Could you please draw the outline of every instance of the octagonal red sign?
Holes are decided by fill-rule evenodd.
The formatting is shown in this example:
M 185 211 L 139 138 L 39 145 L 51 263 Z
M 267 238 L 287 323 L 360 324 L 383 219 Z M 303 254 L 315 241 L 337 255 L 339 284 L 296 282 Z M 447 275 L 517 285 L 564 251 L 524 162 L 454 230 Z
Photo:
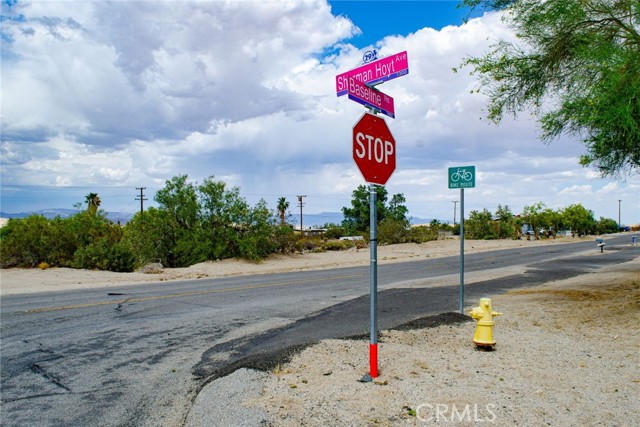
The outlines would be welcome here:
M 385 185 L 387 181 L 393 173 L 396 167 L 396 146 L 395 141 L 384 119 L 378 116 L 366 112 L 353 127 L 353 158 L 360 171 L 367 182 L 380 185 Z

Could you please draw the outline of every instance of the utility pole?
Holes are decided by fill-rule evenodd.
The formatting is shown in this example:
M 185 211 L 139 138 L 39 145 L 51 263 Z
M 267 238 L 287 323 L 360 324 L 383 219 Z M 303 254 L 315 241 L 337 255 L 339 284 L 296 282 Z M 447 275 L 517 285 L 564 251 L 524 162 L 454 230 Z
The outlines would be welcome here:
M 297 195 L 298 198 L 300 210 L 300 226 L 301 236 L 305 235 L 304 234 L 303 227 L 303 205 L 304 207 L 303 198 L 308 196 L 304 195 Z
M 144 193 L 143 191 L 147 188 L 145 187 L 139 187 L 141 188 L 136 187 L 136 190 L 140 190 L 140 194 L 138 198 L 138 195 L 135 200 L 140 200 L 140 210 L 141 214 L 143 213 L 144 209 L 143 204 L 145 200 L 149 200 L 148 199 L 144 197 Z
M 618 200 L 619 204 L 619 209 L 618 222 L 619 232 L 623 231 L 621 229 L 621 204 L 622 200 L 620 199 Z
M 451 202 L 454 203 L 454 207 L 453 222 L 454 227 L 456 223 L 456 207 L 458 202 L 459 201 L 455 200 Z

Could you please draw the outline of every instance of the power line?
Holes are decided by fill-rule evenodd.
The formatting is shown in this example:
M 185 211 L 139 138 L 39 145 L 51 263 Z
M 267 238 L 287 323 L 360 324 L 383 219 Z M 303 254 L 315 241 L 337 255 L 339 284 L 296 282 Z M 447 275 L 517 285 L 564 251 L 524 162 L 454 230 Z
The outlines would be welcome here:
M 45 188 L 65 190 L 66 189 L 121 189 L 130 188 L 130 186 L 120 185 L 94 185 L 72 186 L 55 185 L 31 184 L 1 184 L 0 187 L 5 188 Z

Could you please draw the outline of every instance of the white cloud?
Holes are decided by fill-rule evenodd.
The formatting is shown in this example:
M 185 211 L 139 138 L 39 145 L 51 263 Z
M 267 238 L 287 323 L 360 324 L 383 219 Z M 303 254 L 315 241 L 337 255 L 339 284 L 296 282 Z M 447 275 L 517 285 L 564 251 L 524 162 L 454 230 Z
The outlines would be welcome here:
M 362 106 L 335 94 L 335 75 L 358 65 L 363 53 L 348 43 L 348 38 L 359 31 L 347 18 L 332 16 L 328 5 L 322 0 L 294 1 L 130 2 L 45 2 L 17 3 L 26 21 L 4 21 L 2 30 L 14 40 L 3 46 L 2 83 L 2 183 L 22 184 L 136 186 L 160 187 L 165 180 L 182 173 L 197 181 L 211 175 L 238 187 L 251 198 L 263 197 L 271 203 L 280 195 L 309 194 L 305 202 L 310 212 L 338 211 L 349 203 L 352 190 L 363 181 L 351 158 L 351 128 L 363 112 Z M 509 205 L 515 212 L 538 200 L 557 207 L 579 202 L 602 215 L 612 216 L 613 200 L 624 199 L 628 206 L 638 205 L 638 177 L 630 177 L 624 182 L 601 180 L 594 171 L 578 166 L 581 144 L 566 137 L 547 146 L 538 141 L 536 122 L 526 115 L 494 126 L 481 119 L 487 98 L 470 92 L 477 84 L 466 68 L 453 72 L 465 56 L 480 55 L 496 39 L 514 37 L 497 14 L 488 14 L 460 27 L 450 26 L 438 31 L 426 28 L 404 37 L 390 36 L 374 45 L 382 56 L 408 50 L 410 74 L 386 83 L 378 88 L 395 98 L 397 119 L 386 120 L 397 142 L 398 169 L 387 185 L 390 194 L 404 192 L 412 215 L 447 218 L 458 193 L 447 188 L 446 167 L 474 163 L 479 173 L 477 187 L 466 195 L 468 209 L 494 209 L 498 204 Z

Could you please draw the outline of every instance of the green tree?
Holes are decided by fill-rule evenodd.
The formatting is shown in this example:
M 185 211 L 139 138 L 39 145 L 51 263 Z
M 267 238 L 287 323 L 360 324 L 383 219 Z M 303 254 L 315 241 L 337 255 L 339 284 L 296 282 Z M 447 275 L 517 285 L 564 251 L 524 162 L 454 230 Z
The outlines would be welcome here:
M 132 250 L 136 256 L 136 264 L 141 266 L 153 262 L 159 262 L 166 266 L 170 266 L 173 259 L 173 246 L 174 248 L 173 230 L 167 212 L 155 207 L 150 207 L 143 214 L 139 212 L 127 223 L 124 229 L 124 235 L 123 240 Z
M 496 239 L 498 236 L 495 230 L 492 214 L 486 208 L 481 211 L 473 210 L 469 213 L 469 218 L 464 223 L 464 233 L 466 238 L 473 239 Z
M 190 229 L 196 225 L 198 218 L 198 204 L 197 189 L 194 184 L 187 182 L 188 175 L 180 175 L 166 181 L 165 186 L 156 193 L 154 200 L 159 204 L 160 208 L 166 211 L 176 226 L 185 229 Z
M 260 200 L 254 207 L 250 209 L 242 230 L 241 237 L 239 244 L 239 256 L 247 259 L 256 261 L 265 257 L 277 249 L 273 238 L 273 234 L 275 226 L 275 219 L 264 200 Z
M 605 234 L 614 233 L 618 232 L 619 228 L 617 221 L 613 219 L 608 218 L 600 217 L 600 220 L 596 224 L 595 228 L 598 235 Z
M 406 200 L 405 196 L 402 194 L 394 194 L 391 199 L 387 208 L 387 218 L 395 221 L 407 227 L 409 223 L 407 216 L 408 212 L 408 208 L 405 206 Z
M 135 248 L 139 263 L 158 261 L 169 267 L 181 267 L 208 260 L 241 257 L 254 260 L 262 258 L 275 251 L 282 251 L 294 247 L 290 244 L 289 233 L 276 227 L 275 218 L 262 199 L 252 208 L 241 195 L 237 187 L 227 188 L 226 184 L 211 177 L 205 179 L 202 184 L 189 183 L 185 174 L 166 181 L 166 186 L 157 192 L 155 199 L 160 206 L 148 210 L 144 215 L 138 215 L 127 225 L 126 240 L 129 245 Z
M 251 209 L 245 199 L 241 197 L 239 188 L 235 187 L 228 189 L 225 183 L 221 181 L 217 181 L 212 177 L 208 177 L 198 188 L 201 206 L 200 211 L 205 243 L 208 247 L 206 253 L 206 259 L 222 259 L 236 256 L 240 256 L 240 238 L 246 227 Z
M 536 240 L 539 239 L 539 233 L 541 229 L 547 226 L 544 213 L 545 208 L 545 204 L 541 202 L 537 202 L 532 205 L 528 205 L 524 207 L 522 216 L 524 221 L 529 227 L 529 228 L 533 233 Z
M 89 193 L 85 198 L 85 202 L 87 205 L 87 210 L 90 214 L 95 215 L 98 210 L 100 205 L 101 205 L 101 201 L 97 193 Z
M 351 208 L 343 207 L 342 211 L 344 218 L 342 225 L 351 232 L 365 232 L 370 225 L 370 202 L 369 198 L 370 192 L 369 187 L 365 185 L 360 185 L 352 192 Z M 385 220 L 387 211 L 386 204 L 388 193 L 384 186 L 375 186 L 376 194 L 376 211 L 378 224 Z
M 574 236 L 577 234 L 579 236 L 590 234 L 593 230 L 595 225 L 595 221 L 593 212 L 585 208 L 580 204 L 574 204 L 567 207 L 562 210 L 562 216 L 564 224 L 570 228 Z
M 154 239 L 161 240 L 158 244 L 162 258 L 161 262 L 165 265 L 171 267 L 182 267 L 206 260 L 206 254 L 205 243 L 201 238 L 199 218 L 199 205 L 196 185 L 188 182 L 188 175 L 180 175 L 166 181 L 165 186 L 156 193 L 154 199 L 158 204 L 158 211 L 153 213 L 159 223 L 151 228 L 155 232 Z
M 596 166 L 603 176 L 619 174 L 624 171 L 640 172 L 640 49 L 640 2 L 636 0 L 514 0 L 465 0 L 466 4 L 473 7 L 481 5 L 505 10 L 504 19 L 516 30 L 516 42 L 500 41 L 485 56 L 466 59 L 462 65 L 472 65 L 474 74 L 479 76 L 479 90 L 489 96 L 488 118 L 499 123 L 505 113 L 516 115 L 525 110 L 533 111 L 541 123 L 543 141 L 549 142 L 564 134 L 580 137 L 586 148 L 586 154 L 581 157 L 580 164 Z
M 277 202 L 277 206 L 276 209 L 277 209 L 281 224 L 285 224 L 286 222 L 286 213 L 290 205 L 290 204 L 286 199 L 285 197 L 280 197 Z
M 343 207 L 342 211 L 344 218 L 342 225 L 349 233 L 366 232 L 370 225 L 370 191 L 368 186 L 360 185 L 352 192 L 351 208 Z M 375 186 L 376 192 L 376 212 L 378 225 L 388 221 L 393 221 L 406 228 L 409 224 L 407 217 L 408 210 L 404 204 L 406 200 L 403 194 L 394 194 L 388 204 L 388 192 L 384 186 Z
M 548 236 L 556 238 L 557 234 L 563 227 L 563 218 L 561 213 L 557 210 L 547 208 L 542 211 L 543 224 L 546 226 Z
M 497 237 L 500 239 L 514 238 L 518 238 L 520 233 L 519 227 L 516 223 L 515 218 L 510 208 L 506 205 L 504 207 L 499 204 L 496 211 L 497 225 Z

